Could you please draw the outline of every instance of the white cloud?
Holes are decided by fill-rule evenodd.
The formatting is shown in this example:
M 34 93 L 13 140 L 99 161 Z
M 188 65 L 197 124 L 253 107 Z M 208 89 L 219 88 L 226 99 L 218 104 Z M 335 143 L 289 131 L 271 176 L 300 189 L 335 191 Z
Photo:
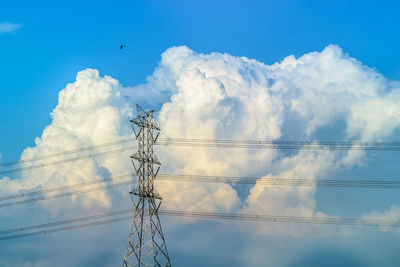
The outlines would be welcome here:
M 0 25 L 0 34 L 5 33 L 9 33 L 14 32 L 19 28 L 22 26 L 19 24 L 12 23 L 6 22 L 1 22 Z
M 340 139 L 351 140 L 369 139 L 380 140 L 390 136 L 400 125 L 400 108 L 397 100 L 400 95 L 400 86 L 386 79 L 378 73 L 345 54 L 339 47 L 331 45 L 319 53 L 310 53 L 296 59 L 292 56 L 285 58 L 282 62 L 269 66 L 253 60 L 215 53 L 207 55 L 196 53 L 186 47 L 177 47 L 169 49 L 163 54 L 160 64 L 145 86 L 156 88 L 161 84 L 168 87 L 171 95 L 170 100 L 162 106 L 159 115 L 163 136 L 185 138 L 274 140 L 287 137 L 289 132 L 295 132 L 298 139 L 317 139 L 319 129 L 331 127 L 338 123 L 342 124 L 342 132 L 337 131 L 339 127 L 332 129 Z M 358 151 L 340 152 L 324 151 L 320 152 L 302 151 L 289 156 L 272 151 L 196 149 L 177 149 L 169 150 L 167 165 L 176 172 L 224 175 L 243 175 L 278 176 L 290 178 L 320 178 L 338 168 L 365 164 L 365 153 Z M 299 187 L 274 187 L 257 185 L 251 189 L 246 203 L 239 204 L 237 199 L 228 198 L 218 199 L 219 204 L 231 203 L 224 208 L 237 209 L 239 205 L 244 205 L 242 212 L 305 216 L 324 215 L 315 211 L 315 188 Z M 188 208 L 198 205 L 211 193 L 203 188 L 211 187 L 221 195 L 225 194 L 234 197 L 231 187 L 211 186 L 195 186 L 204 190 L 194 197 L 184 191 L 193 190 L 193 185 L 160 187 L 167 206 L 175 207 L 183 205 Z M 298 230 L 298 225 L 292 230 L 284 225 L 281 230 L 295 235 Z M 260 229 L 264 232 L 276 232 L 277 227 L 268 225 L 269 229 Z M 290 118 L 296 117 L 300 119 L 301 123 L 290 125 Z M 179 200 L 173 201 L 170 195 Z
M 246 58 L 217 53 L 199 54 L 186 47 L 173 47 L 163 53 L 161 62 L 145 84 L 134 87 L 123 87 L 109 76 L 101 77 L 96 70 L 89 69 L 79 72 L 76 80 L 60 92 L 58 105 L 52 113 L 52 122 L 36 141 L 36 146 L 25 150 L 21 158 L 28 158 L 120 139 L 132 135 L 127 120 L 133 116 L 132 107 L 135 103 L 161 107 L 158 114 L 163 137 L 258 140 L 297 139 L 318 139 L 318 130 L 329 128 L 334 135 L 346 140 L 383 139 L 391 136 L 400 126 L 399 106 L 400 86 L 345 54 L 339 47 L 330 45 L 321 52 L 309 53 L 297 59 L 291 56 L 276 64 L 268 65 Z M 357 152 L 300 151 L 290 154 L 271 150 L 159 147 L 157 151 L 162 162 L 162 172 L 214 175 L 280 176 L 288 178 L 305 178 L 314 179 L 333 172 L 338 168 L 365 164 L 365 154 Z M 225 184 L 209 184 L 174 182 L 159 182 L 158 189 L 164 199 L 163 207 L 173 209 L 263 213 L 304 216 L 325 215 L 316 212 L 315 188 L 301 187 L 276 187 L 255 185 L 243 202 L 233 187 Z M 10 180 L 4 177 L 0 182 L 4 192 L 14 192 L 23 189 L 71 184 L 112 174 L 116 175 L 133 171 L 127 154 L 99 158 L 24 172 L 20 179 Z M 101 207 L 106 208 L 112 205 L 110 197 L 105 191 L 74 198 L 76 206 L 83 204 L 85 208 Z M 270 226 L 258 229 L 262 232 L 288 233 L 297 234 L 299 229 Z
M 125 138 L 131 135 L 131 130 L 128 123 L 131 116 L 131 109 L 120 92 L 121 88 L 118 81 L 107 76 L 101 78 L 97 70 L 88 69 L 78 73 L 77 77 L 75 82 L 67 85 L 59 94 L 58 104 L 52 113 L 52 123 L 46 127 L 40 138 L 36 138 L 34 147 L 25 149 L 20 158 L 30 158 L 104 143 Z M 119 174 L 126 171 L 130 165 L 129 160 L 121 160 L 122 155 L 113 155 L 113 157 L 101 157 L 64 164 L 51 166 L 43 168 L 24 171 L 21 178 L 12 180 L 4 178 L 0 181 L 3 192 L 15 192 L 19 190 L 74 184 L 109 176 L 115 173 Z M 88 209 L 98 206 L 103 207 L 110 207 L 110 200 L 105 192 L 94 192 L 84 196 L 74 197 L 76 207 L 82 206 Z M 51 210 L 60 210 L 57 206 L 53 209 L 50 205 Z M 103 150 L 90 151 L 96 153 Z M 33 161 L 32 165 L 39 164 Z M 126 152 L 124 158 L 128 159 Z M 42 203 L 47 206 L 52 204 Z M 55 160 L 50 158 L 50 162 Z
M 360 218 L 364 219 L 374 219 L 385 220 L 398 221 L 400 220 L 400 207 L 396 206 L 397 205 L 393 205 L 387 210 L 385 210 L 381 212 L 375 210 L 369 213 L 365 214 Z M 387 224 L 383 225 L 382 223 L 378 224 L 378 225 L 381 230 L 386 231 L 390 229 L 390 228 Z M 395 223 L 391 224 L 394 225 Z M 398 228 L 398 226 L 395 227 Z

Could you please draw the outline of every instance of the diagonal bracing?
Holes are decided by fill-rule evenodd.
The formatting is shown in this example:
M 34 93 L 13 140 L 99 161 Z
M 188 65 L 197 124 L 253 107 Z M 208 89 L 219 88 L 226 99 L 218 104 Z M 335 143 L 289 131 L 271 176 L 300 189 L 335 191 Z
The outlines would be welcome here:
M 154 111 L 145 111 L 137 104 L 138 116 L 131 120 L 138 144 L 138 149 L 136 153 L 131 156 L 133 165 L 137 174 L 137 180 L 136 187 L 130 192 L 132 201 L 134 205 L 134 213 L 132 221 L 131 228 L 122 265 L 123 267 L 144 266 L 171 266 L 169 257 L 158 213 L 159 208 L 161 204 L 161 198 L 154 188 L 154 180 L 159 170 L 161 164 L 154 153 L 153 147 L 158 137 L 160 129 L 153 117 Z

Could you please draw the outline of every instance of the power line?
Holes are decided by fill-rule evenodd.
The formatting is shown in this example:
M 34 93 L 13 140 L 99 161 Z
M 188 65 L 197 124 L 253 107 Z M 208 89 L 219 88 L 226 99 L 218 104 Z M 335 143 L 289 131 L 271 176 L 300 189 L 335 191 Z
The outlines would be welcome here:
M 124 216 L 126 217 L 111 219 L 105 220 L 103 221 L 93 222 L 69 226 L 58 228 L 47 230 L 40 231 L 21 234 L 13 235 L 2 237 L 0 237 L 0 241 L 19 238 L 32 236 L 46 234 L 58 232 L 63 231 L 72 230 L 82 228 L 99 225 L 112 223 L 116 222 L 125 221 L 131 219 L 131 216 Z
M 38 229 L 45 228 L 53 226 L 57 226 L 67 224 L 74 223 L 91 220 L 95 219 L 99 219 L 109 217 L 130 213 L 134 210 L 132 209 L 127 209 L 123 210 L 106 213 L 87 216 L 70 219 L 48 223 L 41 224 L 28 226 L 24 227 L 13 228 L 4 230 L 0 230 L 0 235 L 8 234 L 10 233 L 26 231 Z
M 223 140 L 191 139 L 160 139 L 155 145 L 190 147 L 204 147 L 227 148 L 269 149 L 295 149 L 318 150 L 369 150 L 396 151 L 400 151 L 400 142 L 358 142 L 360 145 L 351 145 L 354 143 L 346 142 L 324 142 L 326 145 L 321 146 L 321 143 L 317 143 L 298 141 L 259 141 Z M 50 162 L 8 170 L 0 171 L 0 175 L 34 169 L 57 165 L 74 161 L 117 153 L 129 150 L 136 148 L 136 146 L 130 146 L 98 153 Z M 97 146 L 93 146 L 75 150 L 67 151 L 35 158 L 16 161 L 0 164 L 0 167 L 16 165 L 34 161 L 45 158 L 50 158 L 62 155 L 65 153 L 65 155 L 74 153 L 77 151 L 84 151 L 96 148 Z M 103 147 L 108 145 L 117 143 L 119 144 L 133 140 L 127 139 L 101 145 L 98 145 L 98 147 Z M 181 140 L 189 140 L 187 141 L 179 141 Z
M 0 203 L 0 208 L 30 203 L 35 202 L 52 199 L 60 198 L 74 195 L 92 192 L 110 188 L 113 188 L 122 186 L 131 185 L 133 181 L 126 181 L 128 182 L 123 182 L 92 188 L 63 193 L 54 195 L 38 197 L 39 198 L 33 198 L 29 199 L 10 202 L 2 203 Z
M 59 152 L 52 154 L 45 155 L 32 158 L 18 160 L 4 163 L 0 163 L 0 167 L 6 167 L 19 164 L 27 163 L 39 160 L 47 159 L 77 153 L 81 152 L 88 151 L 100 148 L 117 145 L 122 144 L 129 142 L 135 141 L 135 139 L 131 138 L 126 138 L 128 139 L 123 139 L 116 141 L 106 143 L 97 145 L 80 148 L 72 150 L 70 150 Z
M 203 212 L 163 210 L 159 213 L 163 215 L 174 216 L 181 216 L 198 218 L 211 219 L 241 220 L 250 221 L 263 221 L 283 223 L 296 223 L 319 224 L 349 225 L 370 226 L 383 226 L 387 227 L 394 226 L 400 226 L 400 220 L 372 219 L 356 219 L 352 218 L 332 217 L 313 217 L 291 216 L 262 215 L 260 214 L 243 214 L 207 212 Z
M 193 139 L 187 138 L 158 138 L 158 141 L 163 142 L 189 142 L 202 143 L 206 142 L 217 143 L 231 143 L 254 144 L 264 144 L 287 145 L 340 145 L 355 146 L 353 145 L 362 146 L 381 146 L 379 147 L 386 146 L 400 146 L 400 142 L 394 141 L 387 142 L 369 141 L 317 141 L 319 140 L 311 141 L 307 141 L 273 140 L 256 140 L 234 139 L 206 139 L 196 138 L 198 139 L 192 138 Z
M 296 149 L 309 150 L 370 150 L 377 151 L 375 150 L 390 151 L 400 151 L 400 142 L 357 142 L 353 143 L 349 142 L 322 142 L 318 143 L 314 142 L 298 141 L 263 141 L 241 140 L 218 140 L 196 139 L 184 139 L 180 140 L 176 139 L 163 139 L 156 143 L 157 145 L 178 146 L 188 146 L 226 148 L 238 148 L 261 149 L 287 149 L 292 150 Z
M 328 179 L 321 179 L 317 180 L 313 179 L 294 179 L 277 177 L 269 178 L 245 177 L 217 176 L 193 175 L 171 174 L 159 174 L 157 180 L 164 181 L 194 182 L 197 183 L 222 183 L 245 184 L 253 184 L 275 186 L 296 186 L 319 187 L 353 188 L 382 189 L 400 189 L 400 181 L 385 181 L 363 180 L 350 180 Z M 71 185 L 28 192 L 2 197 L 1 196 L 0 201 L 20 198 L 71 189 L 90 185 L 118 180 L 123 180 L 129 178 L 130 181 L 111 184 L 98 187 L 74 191 L 58 194 L 4 203 L 0 203 L 0 208 L 17 205 L 70 196 L 78 194 L 82 194 L 106 189 L 119 187 L 128 185 L 133 182 L 131 179 L 136 175 L 132 173 L 123 175 L 102 179 Z
M 239 148 L 277 149 L 301 149 L 324 150 L 381 150 L 396 151 L 400 150 L 400 142 L 365 142 L 357 141 L 353 142 L 345 141 L 321 141 L 317 142 L 313 141 L 281 141 L 235 140 L 201 139 L 168 138 L 167 138 L 159 138 L 155 145 L 187 146 L 214 147 Z M 112 142 L 70 150 L 41 156 L 2 163 L 0 163 L 0 167 L 7 167 L 15 165 L 27 163 L 40 160 L 58 157 L 105 147 L 123 144 L 134 141 L 133 137 Z M 95 157 L 94 155 L 88 157 Z M 125 150 L 131 149 L 130 147 Z
M 300 186 L 323 187 L 339 187 L 362 188 L 380 188 L 395 189 L 400 188 L 400 181 L 392 181 L 388 180 L 384 181 L 370 180 L 355 180 L 333 179 L 310 179 L 292 178 L 272 177 L 266 178 L 248 177 L 216 176 L 194 175 L 170 174 L 160 174 L 158 180 L 166 180 L 190 182 L 224 183 L 245 184 L 273 185 L 280 186 Z
M 214 212 L 201 212 L 187 211 L 165 210 L 160 210 L 158 214 L 168 216 L 187 217 L 203 219 L 233 220 L 246 221 L 259 221 L 279 223 L 290 223 L 313 224 L 342 225 L 369 226 L 392 227 L 400 227 L 400 220 L 374 219 L 362 219 L 335 217 L 316 217 L 288 216 L 265 215 L 259 214 L 226 213 Z M 89 223 L 85 223 L 69 226 L 19 234 L 0 237 L 0 241 L 18 238 L 51 233 L 99 225 L 128 220 L 132 218 L 131 216 L 107 219 L 107 220 L 91 222 L 92 220 L 123 215 L 132 212 L 132 209 L 128 209 L 107 213 L 94 215 L 54 222 L 17 228 L 8 229 L 0 231 L 0 234 L 5 234 L 25 231 L 69 224 L 79 222 L 89 221 Z
M 113 176 L 109 178 L 100 179 L 76 184 L 57 187 L 44 189 L 35 191 L 31 191 L 19 194 L 10 195 L 8 196 L 0 197 L 0 201 L 1 201 L 20 198 L 48 193 L 65 190 L 90 185 L 118 180 L 129 178 L 134 178 L 132 177 L 136 174 L 132 173 L 130 174 L 126 174 L 117 176 Z
M 319 187 L 359 188 L 384 189 L 400 189 L 400 181 L 357 180 L 323 179 L 296 179 L 277 177 L 264 178 L 250 177 L 224 176 L 191 175 L 175 174 L 159 174 L 156 181 L 176 181 L 183 182 L 206 183 L 221 183 L 244 184 L 253 184 L 275 186 L 296 186 Z M 82 183 L 34 191 L 26 192 L 24 193 L 0 197 L 0 201 L 14 199 L 66 190 L 96 184 L 120 180 L 131 179 L 137 174 L 131 173 Z M 105 189 L 118 187 L 127 185 L 130 182 L 122 182 L 103 186 L 53 195 L 19 201 L 0 203 L 0 207 L 4 207 L 57 198 L 96 191 Z
M 133 149 L 137 147 L 138 146 L 131 146 L 129 147 L 125 147 L 121 148 L 93 154 L 80 156 L 72 158 L 66 159 L 50 162 L 24 167 L 13 169 L 8 170 L 0 171 L 0 175 L 28 170 L 40 168 L 57 165 L 71 162 L 84 159 L 107 155 L 121 152 Z

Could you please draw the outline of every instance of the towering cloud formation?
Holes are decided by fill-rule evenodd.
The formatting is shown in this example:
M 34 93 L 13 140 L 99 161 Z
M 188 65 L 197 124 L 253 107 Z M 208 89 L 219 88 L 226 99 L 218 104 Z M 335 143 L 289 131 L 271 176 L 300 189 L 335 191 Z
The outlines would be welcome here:
M 130 106 L 121 94 L 121 87 L 117 81 L 108 76 L 100 77 L 97 70 L 87 70 L 79 72 L 75 82 L 70 84 L 59 93 L 58 104 L 51 114 L 52 122 L 43 132 L 41 137 L 35 139 L 36 147 L 28 148 L 22 154 L 21 159 L 28 159 L 99 144 L 128 137 L 132 134 L 128 122 L 132 115 Z M 121 171 L 117 168 L 123 168 L 124 172 L 129 166 L 129 161 L 121 160 L 120 154 L 113 157 L 101 157 L 76 161 L 70 163 L 54 165 L 44 168 L 24 171 L 19 179 L 10 180 L 6 178 L 0 182 L 3 193 L 36 188 L 54 187 L 79 183 L 103 177 L 108 177 L 114 172 Z M 82 197 L 75 203 L 79 207 L 82 203 L 87 209 L 93 205 L 108 207 L 112 204 L 105 192 L 96 192 Z M 45 161 L 54 163 L 55 159 L 49 159 Z M 93 150 L 92 154 L 103 150 Z M 39 162 L 32 162 L 31 165 L 37 165 Z M 68 154 L 65 158 L 71 158 Z
M 268 65 L 246 58 L 217 53 L 199 54 L 186 47 L 173 47 L 163 53 L 161 62 L 152 75 L 147 78 L 147 83 L 133 87 L 123 87 L 110 77 L 100 77 L 97 71 L 89 69 L 78 73 L 77 80 L 60 92 L 58 104 L 52 114 L 53 121 L 36 141 L 36 146 L 25 150 L 21 158 L 38 156 L 119 139 L 130 136 L 128 120 L 133 114 L 132 108 L 135 103 L 158 107 L 158 119 L 161 125 L 163 137 L 181 138 L 276 140 L 317 140 L 322 137 L 321 132 L 328 132 L 338 140 L 382 140 L 393 135 L 400 128 L 400 83 L 387 80 L 383 76 L 343 53 L 339 47 L 330 45 L 321 52 L 309 53 L 297 59 L 291 55 L 281 62 Z M 298 151 L 287 153 L 271 150 L 192 148 L 170 148 L 159 148 L 159 156 L 164 165 L 162 171 L 186 174 L 279 176 L 289 178 L 311 178 L 322 177 L 340 167 L 350 167 L 364 162 L 365 156 L 362 152 Z M 246 196 L 242 191 L 240 199 L 235 188 L 229 185 L 173 182 L 159 182 L 158 189 L 164 197 L 164 207 L 179 209 L 217 211 L 240 211 L 288 215 L 311 216 L 315 214 L 315 188 L 277 187 L 255 185 Z M 19 179 L 11 181 L 5 178 L 0 182 L 7 191 L 11 191 L 76 182 L 132 171 L 128 158 L 122 154 L 115 157 L 99 158 L 27 172 Z M 82 201 L 87 207 L 98 206 L 109 207 L 111 203 L 107 192 L 79 197 L 75 203 Z M 41 177 L 34 180 L 30 177 Z

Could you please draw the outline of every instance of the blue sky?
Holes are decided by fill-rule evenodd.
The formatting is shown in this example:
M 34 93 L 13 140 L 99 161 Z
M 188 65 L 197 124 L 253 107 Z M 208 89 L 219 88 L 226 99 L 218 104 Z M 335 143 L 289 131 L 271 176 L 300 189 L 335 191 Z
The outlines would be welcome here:
M 58 102 L 58 94 L 67 84 L 75 81 L 78 72 L 88 68 L 98 69 L 101 76 L 109 75 L 128 88 L 147 83 L 146 79 L 159 65 L 162 53 L 171 47 L 184 45 L 198 53 L 208 54 L 214 52 L 224 53 L 237 57 L 243 56 L 270 65 L 292 55 L 298 58 L 307 53 L 324 50 L 330 44 L 338 45 L 346 54 L 383 75 L 389 81 L 400 81 L 400 55 L 397 50 L 400 45 L 398 30 L 400 4 L 395 1 L 153 1 L 70 1 L 8 1 L 0 5 L 0 23 L 15 24 L 8 32 L 0 27 L 0 152 L 2 162 L 18 159 L 25 148 L 34 145 L 34 138 L 40 136 L 44 128 L 52 122 L 50 114 Z M 282 266 L 326 266 L 326 259 L 331 259 L 335 266 L 369 266 L 384 261 L 386 266 L 396 266 L 400 261 L 392 247 L 399 247 L 398 235 L 373 229 L 365 229 L 347 236 L 338 235 L 330 241 L 321 236 L 309 238 L 294 238 L 290 235 L 258 237 L 241 232 L 236 235 L 232 229 L 224 233 L 224 226 L 217 223 L 204 222 L 179 228 L 170 227 L 168 244 L 178 266 L 196 266 L 208 254 L 207 265 L 245 266 L 245 256 L 252 257 L 254 266 L 263 262 L 263 248 L 271 251 L 265 254 L 272 259 L 271 264 Z M 314 196 L 317 211 L 348 217 L 358 217 L 375 210 L 386 210 L 392 205 L 399 205 L 397 190 L 382 191 L 355 189 L 318 189 Z M 399 152 L 377 152 L 369 156 L 367 163 L 330 173 L 331 177 L 338 178 L 397 179 Z M 110 257 L 94 259 L 73 248 L 66 251 L 65 266 L 77 263 L 70 259 L 75 256 L 83 266 L 90 266 L 97 262 L 119 261 L 128 230 L 128 223 L 103 229 L 109 233 L 111 246 L 102 245 L 102 253 L 110 252 Z M 20 249 L 28 254 L 25 258 L 21 257 L 21 251 L 17 251 L 21 240 L 12 241 L 10 247 L 0 251 L 0 255 L 11 262 L 18 260 L 43 263 L 46 252 L 31 249 L 38 239 L 42 247 L 48 248 L 52 242 L 61 242 L 56 236 L 32 239 Z M 334 137 L 340 126 L 333 124 L 322 129 L 315 136 L 325 138 Z M 93 230 L 83 243 L 87 246 L 102 240 Z M 216 244 L 198 233 L 208 231 L 217 238 Z M 49 221 L 53 217 L 38 208 L 33 211 Z M 231 251 L 242 251 L 245 247 L 248 254 L 231 256 Z M 67 242 L 72 245 L 79 234 L 73 232 Z M 287 251 L 289 256 L 282 261 L 276 256 Z M 54 255 L 62 255 L 62 251 L 52 248 Z M 400 140 L 393 133 L 385 138 Z M 189 242 L 190 238 L 198 241 L 199 247 Z M 247 194 L 249 190 L 243 189 L 239 194 Z M 174 220 L 167 220 L 166 224 L 174 224 Z M 118 49 L 122 43 L 126 46 L 123 50 Z M 221 256 L 214 251 L 221 248 Z M 19 223 L 10 219 L 10 224 Z M 116 229 L 121 225 L 126 230 Z M 379 249 L 372 240 L 377 240 Z M 346 259 L 347 264 L 338 259 Z
M 167 48 L 176 45 L 186 45 L 198 52 L 210 53 L 214 51 L 253 58 L 268 64 L 278 61 L 291 54 L 298 56 L 311 51 L 319 51 L 329 44 L 338 44 L 348 53 L 370 67 L 376 68 L 388 78 L 400 80 L 399 55 L 396 51 L 400 41 L 397 28 L 399 19 L 396 13 L 400 4 L 394 1 L 248 1 L 244 5 L 242 1 L 70 1 L 63 2 L 43 1 L 36 2 L 24 1 L 7 1 L 2 4 L 1 17 L 3 21 L 23 25 L 14 33 L 0 35 L 1 70 L 2 78 L 0 103 L 2 127 L 2 139 L 9 138 L 14 139 L 0 145 L 8 150 L 5 155 L 17 156 L 49 122 L 49 113 L 56 104 L 58 91 L 74 79 L 77 71 L 90 67 L 98 69 L 103 73 L 118 79 L 125 85 L 134 85 L 143 81 L 153 70 L 160 58 L 160 54 Z M 117 49 L 122 42 L 127 46 L 123 52 Z M 17 135 L 18 141 L 13 141 Z

